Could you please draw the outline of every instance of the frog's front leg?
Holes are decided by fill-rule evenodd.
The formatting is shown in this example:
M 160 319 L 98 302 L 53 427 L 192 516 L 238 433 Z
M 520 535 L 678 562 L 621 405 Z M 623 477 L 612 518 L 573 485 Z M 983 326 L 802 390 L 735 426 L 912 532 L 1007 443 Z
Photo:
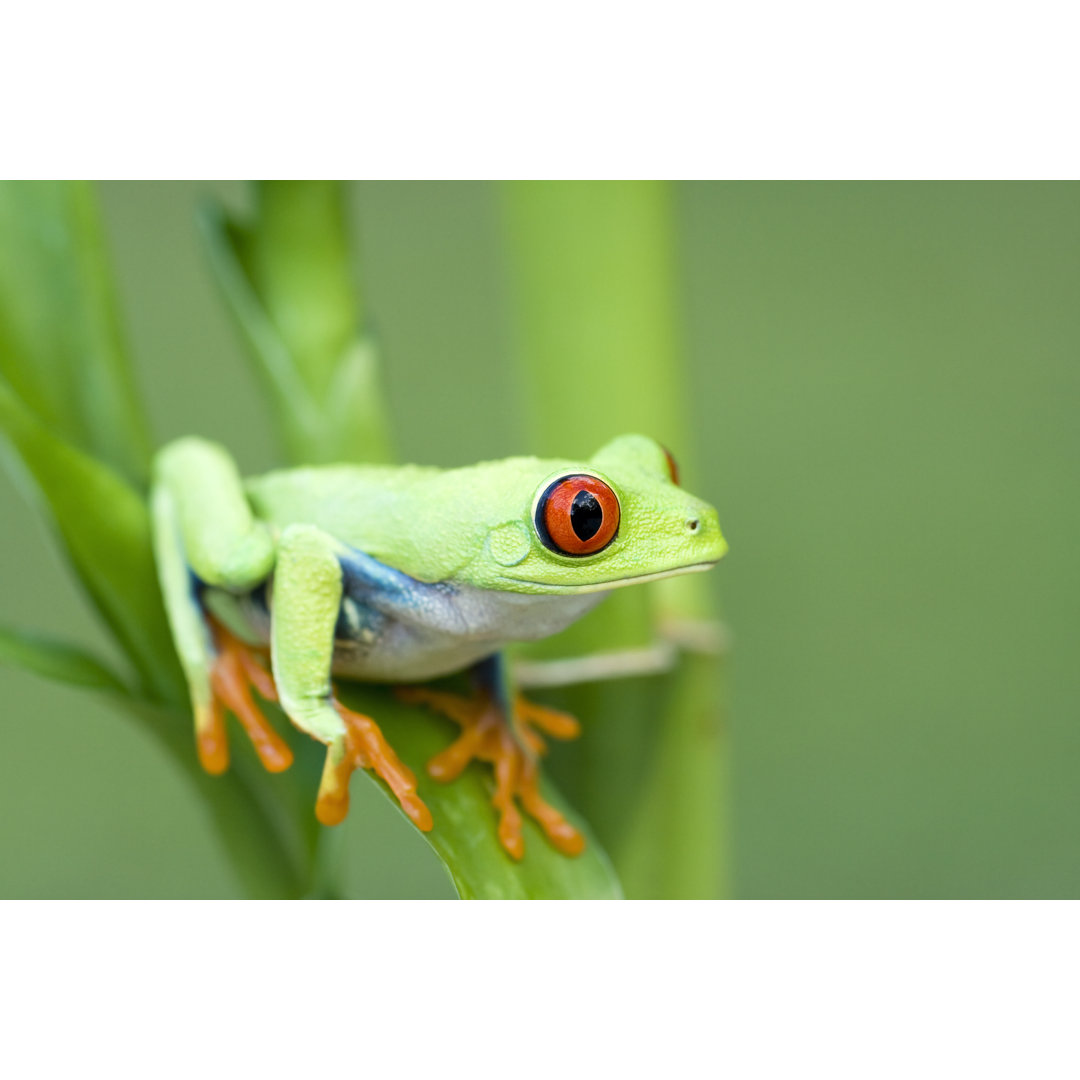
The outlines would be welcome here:
M 426 705 L 455 721 L 463 730 L 458 739 L 428 762 L 428 773 L 435 779 L 446 783 L 458 777 L 475 758 L 493 764 L 496 784 L 492 802 L 499 814 L 498 836 L 503 847 L 516 860 L 523 856 L 522 820 L 517 804 L 536 820 L 554 846 L 565 855 L 578 855 L 585 847 L 584 837 L 559 811 L 544 800 L 539 789 L 540 757 L 546 750 L 545 735 L 561 739 L 575 738 L 581 731 L 576 720 L 568 714 L 527 701 L 510 690 L 506 665 L 498 653 L 474 666 L 472 674 L 475 689 L 472 699 L 423 687 L 401 687 L 397 695 L 406 702 Z
M 280 539 L 273 585 L 271 628 L 271 655 L 273 671 L 281 706 L 295 725 L 328 746 L 316 807 L 317 818 L 326 825 L 340 824 L 348 812 L 348 780 L 356 767 L 370 768 L 390 786 L 407 816 L 424 832 L 432 828 L 431 812 L 417 794 L 415 775 L 397 756 L 372 718 L 349 710 L 336 699 L 330 679 L 335 632 L 343 594 L 342 571 L 335 540 L 311 525 L 291 525 L 284 530 Z

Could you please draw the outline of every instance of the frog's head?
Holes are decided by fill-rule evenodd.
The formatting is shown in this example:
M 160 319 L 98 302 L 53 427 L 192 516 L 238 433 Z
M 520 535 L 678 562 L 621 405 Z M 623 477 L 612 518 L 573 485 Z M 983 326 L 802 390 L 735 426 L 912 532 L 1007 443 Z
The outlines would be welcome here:
M 517 475 L 500 476 L 496 485 L 512 503 L 504 506 L 513 515 L 497 522 L 489 516 L 487 542 L 460 577 L 482 587 L 537 594 L 594 592 L 712 567 L 728 550 L 714 508 L 679 487 L 675 461 L 661 445 L 645 436 L 629 435 L 612 440 L 587 462 L 547 462 L 534 459 L 513 459 L 501 464 Z

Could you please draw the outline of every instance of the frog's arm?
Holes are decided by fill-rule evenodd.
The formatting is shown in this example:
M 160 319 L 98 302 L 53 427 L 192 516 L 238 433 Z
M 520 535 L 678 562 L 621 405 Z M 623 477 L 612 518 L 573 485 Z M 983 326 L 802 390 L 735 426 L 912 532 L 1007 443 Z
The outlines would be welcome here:
M 406 815 L 424 832 L 432 827 L 431 813 L 416 792 L 416 778 L 387 743 L 376 723 L 369 717 L 351 711 L 336 700 L 330 680 L 335 633 L 343 595 L 343 573 L 338 542 L 313 525 L 292 524 L 282 532 L 274 576 L 271 628 L 271 656 L 274 676 L 281 705 L 293 723 L 328 747 L 315 810 L 321 823 L 331 825 L 339 823 L 347 813 L 349 775 L 358 766 L 372 768 L 393 791 Z
M 295 524 L 286 527 L 280 540 L 273 590 L 271 634 L 271 656 L 274 676 L 283 709 L 297 726 L 330 747 L 345 736 L 345 727 L 333 704 L 330 672 L 333 658 L 334 634 L 342 597 L 342 571 L 336 552 L 337 542 L 313 525 Z

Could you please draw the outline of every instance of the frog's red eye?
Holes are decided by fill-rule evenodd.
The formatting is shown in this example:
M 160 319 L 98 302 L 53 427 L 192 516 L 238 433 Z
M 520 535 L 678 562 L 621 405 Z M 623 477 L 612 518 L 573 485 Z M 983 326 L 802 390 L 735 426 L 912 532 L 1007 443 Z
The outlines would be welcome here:
M 575 474 L 557 479 L 546 488 L 538 501 L 535 516 L 536 529 L 543 543 L 550 549 L 564 555 L 581 556 L 595 554 L 608 545 L 616 535 L 620 518 L 620 509 L 617 497 L 609 485 L 595 477 L 585 474 Z
M 680 483 L 679 476 L 679 470 L 678 465 L 674 457 L 666 447 L 661 447 L 663 448 L 671 480 L 677 487 Z

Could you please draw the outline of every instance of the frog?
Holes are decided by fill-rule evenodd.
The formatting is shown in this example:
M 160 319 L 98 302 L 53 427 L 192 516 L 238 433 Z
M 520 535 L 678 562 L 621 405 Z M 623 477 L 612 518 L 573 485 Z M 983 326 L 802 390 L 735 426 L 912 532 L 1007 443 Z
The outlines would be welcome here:
M 278 704 L 291 724 L 327 748 L 313 811 L 322 825 L 339 825 L 348 814 L 350 777 L 360 767 L 384 781 L 406 816 L 424 833 L 436 826 L 413 774 L 384 736 L 376 720 L 341 703 L 339 682 L 389 683 L 403 701 L 435 711 L 456 723 L 459 735 L 425 765 L 433 780 L 450 783 L 475 760 L 493 766 L 497 840 L 512 860 L 524 857 L 523 813 L 533 818 L 556 851 L 574 857 L 586 846 L 582 833 L 541 794 L 540 762 L 549 738 L 569 739 L 581 733 L 578 719 L 516 692 L 506 658 L 508 647 L 558 634 L 617 589 L 712 568 L 728 550 L 715 507 L 683 490 L 672 454 L 649 436 L 630 434 L 614 438 L 587 460 L 519 456 L 462 467 L 348 464 L 285 468 L 246 478 L 224 445 L 191 435 L 167 444 L 154 455 L 151 494 L 153 547 L 166 615 L 190 696 L 198 760 L 215 776 L 230 767 L 226 714 L 235 716 L 265 769 L 276 773 L 291 766 L 294 754 L 255 698 Z M 450 693 L 431 682 L 467 672 L 471 694 Z

